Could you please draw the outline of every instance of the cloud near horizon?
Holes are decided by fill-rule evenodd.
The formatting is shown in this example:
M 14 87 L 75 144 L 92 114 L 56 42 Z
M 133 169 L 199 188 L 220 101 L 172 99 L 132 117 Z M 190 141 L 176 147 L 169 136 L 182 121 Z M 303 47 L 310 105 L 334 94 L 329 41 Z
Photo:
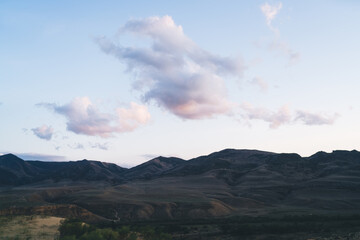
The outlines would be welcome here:
M 243 103 L 240 107 L 242 111 L 242 118 L 249 120 L 260 120 L 264 121 L 268 123 L 270 128 L 275 129 L 281 126 L 281 125 L 297 123 L 298 122 L 302 123 L 306 125 L 332 125 L 339 116 L 340 115 L 336 113 L 332 115 L 319 113 L 311 113 L 307 111 L 301 110 L 297 110 L 294 115 L 291 111 L 289 107 L 285 105 L 276 111 L 272 111 L 263 107 L 256 107 L 249 103 Z
M 152 17 L 141 19 L 130 20 L 119 31 L 120 35 L 131 34 L 141 38 L 150 40 L 151 46 L 147 48 L 135 47 L 123 47 L 104 37 L 95 39 L 97 43 L 104 52 L 117 58 L 126 65 L 128 70 L 136 75 L 136 79 L 133 85 L 135 88 L 143 92 L 143 100 L 146 102 L 153 100 L 160 106 L 181 118 L 186 119 L 200 119 L 212 117 L 216 115 L 228 113 L 233 106 L 227 97 L 226 89 L 223 77 L 228 76 L 237 77 L 241 77 L 245 68 L 241 60 L 227 57 L 223 57 L 215 55 L 206 51 L 201 48 L 185 35 L 181 26 L 175 24 L 171 16 L 164 16 L 162 17 Z
M 51 140 L 52 137 L 54 132 L 52 127 L 44 124 L 44 125 L 41 126 L 36 128 L 31 129 L 35 135 L 41 139 L 47 140 L 47 141 Z
M 63 105 L 59 105 L 51 103 L 40 103 L 39 106 L 43 106 L 53 111 L 66 117 L 67 121 L 67 130 L 68 130 L 77 134 L 81 134 L 91 136 L 99 136 L 103 138 L 112 137 L 114 133 L 118 133 L 129 132 L 134 130 L 142 125 L 146 124 L 150 119 L 151 116 L 146 107 L 132 102 L 129 108 L 116 108 L 116 114 L 109 114 L 100 112 L 92 103 L 88 97 L 79 97 L 74 99 L 70 103 Z
M 24 160 L 31 160 L 48 161 L 62 161 L 66 160 L 66 157 L 64 156 L 55 155 L 51 155 L 35 153 L 15 153 L 13 154 Z
M 324 114 L 317 114 L 306 111 L 301 111 L 301 110 L 296 112 L 296 118 L 294 118 L 298 121 L 302 121 L 304 124 L 309 125 L 330 125 L 334 123 L 335 121 L 340 115 L 336 113 L 332 115 Z

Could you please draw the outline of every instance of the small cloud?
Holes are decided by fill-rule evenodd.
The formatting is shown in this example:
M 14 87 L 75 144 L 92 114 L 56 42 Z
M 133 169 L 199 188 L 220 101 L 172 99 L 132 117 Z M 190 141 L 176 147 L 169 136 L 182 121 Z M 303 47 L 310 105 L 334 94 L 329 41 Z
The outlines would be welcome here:
M 67 159 L 63 156 L 55 155 L 51 155 L 35 153 L 14 153 L 14 154 L 22 159 L 27 160 L 32 160 L 49 161 L 63 161 Z
M 68 147 L 74 149 L 83 149 L 81 150 L 85 149 L 84 145 L 80 143 L 73 143 L 75 144 L 70 145 L 72 144 L 68 144 Z
M 251 81 L 250 83 L 258 87 L 260 87 L 258 88 L 264 92 L 267 92 L 268 88 L 268 85 L 262 78 L 258 77 L 254 77 Z
M 89 144 L 91 148 L 95 148 L 103 150 L 108 150 L 108 143 L 102 143 L 104 144 L 100 143 L 89 143 Z
M 39 127 L 31 129 L 36 136 L 40 138 L 48 141 L 51 140 L 51 139 L 53 135 L 53 128 L 51 126 L 43 125 L 40 127 Z M 26 129 L 25 133 L 27 131 Z
M 259 107 L 255 107 L 249 103 L 245 103 L 241 105 L 241 107 L 244 112 L 243 116 L 245 119 L 254 120 L 262 120 L 269 123 L 271 128 L 275 129 L 282 125 L 286 124 L 291 122 L 291 114 L 289 108 L 286 106 L 281 107 L 278 111 L 271 111 L 265 108 Z
M 149 154 L 144 154 L 140 156 L 146 159 L 146 160 L 150 160 L 155 158 L 161 155 Z
M 62 115 L 67 118 L 67 130 L 79 134 L 94 136 L 99 136 L 105 138 L 112 137 L 114 133 L 118 133 L 129 132 L 134 130 L 142 125 L 146 124 L 150 119 L 151 116 L 146 107 L 135 103 L 131 103 L 129 108 L 116 108 L 116 114 L 109 114 L 100 112 L 97 107 L 93 105 L 89 98 L 85 97 L 78 97 L 68 104 L 62 105 L 47 103 L 41 103 L 36 105 L 42 106 L 54 111 L 54 112 Z
M 273 19 L 274 19 L 281 9 L 282 8 L 282 4 L 281 2 L 276 5 L 271 5 L 267 3 L 264 4 L 260 6 L 260 8 L 266 19 L 266 23 L 271 30 L 273 31 L 277 31 L 274 27 L 273 29 L 272 23 Z
M 276 39 L 270 43 L 269 48 L 271 50 L 276 51 L 282 54 L 288 58 L 289 60 L 289 64 L 293 64 L 297 62 L 300 58 L 300 53 L 297 52 L 290 48 L 285 42 L 281 42 L 280 40 Z
M 272 111 L 263 107 L 256 107 L 248 103 L 243 103 L 241 106 L 242 112 L 243 110 L 242 116 L 246 121 L 253 120 L 262 120 L 269 123 L 270 128 L 277 128 L 282 125 L 286 124 L 290 124 L 298 122 L 301 122 L 306 125 L 329 125 L 333 124 L 340 115 L 336 113 L 331 115 L 327 114 L 313 113 L 307 111 L 301 110 L 297 110 L 294 118 L 294 115 L 287 106 L 283 106 L 277 111 Z M 250 122 L 247 122 L 250 127 Z
M 281 2 L 273 6 L 267 3 L 266 3 L 260 6 L 260 8 L 266 19 L 266 23 L 269 28 L 275 35 L 275 40 L 274 40 L 269 44 L 269 48 L 270 50 L 279 52 L 284 55 L 289 59 L 289 64 L 293 64 L 297 62 L 300 58 L 300 53 L 296 51 L 289 47 L 287 43 L 281 40 L 280 35 L 279 29 L 273 27 L 272 22 L 281 9 L 282 8 L 282 4 Z
M 237 58 L 221 57 L 206 51 L 200 47 L 188 37 L 184 33 L 182 26 L 176 24 L 170 15 L 161 17 L 151 17 L 143 19 L 136 19 L 128 21 L 119 31 L 120 35 L 128 34 L 132 34 L 143 39 L 150 40 L 151 44 L 149 48 L 137 47 L 127 47 L 121 46 L 106 38 L 98 38 L 95 40 L 104 53 L 114 56 L 127 66 L 128 71 L 133 73 L 136 77 L 134 83 L 135 89 L 143 91 L 143 99 L 145 102 L 154 101 L 160 106 L 179 117 L 185 119 L 195 119 L 210 118 L 216 115 L 228 113 L 232 107 L 232 103 L 228 100 L 224 81 L 223 77 L 228 76 L 241 77 L 245 68 L 241 60 Z
M 314 113 L 309 112 L 300 110 L 296 112 L 296 116 L 295 121 L 300 121 L 307 125 L 332 125 L 339 116 L 339 114 L 327 115 L 326 114 Z

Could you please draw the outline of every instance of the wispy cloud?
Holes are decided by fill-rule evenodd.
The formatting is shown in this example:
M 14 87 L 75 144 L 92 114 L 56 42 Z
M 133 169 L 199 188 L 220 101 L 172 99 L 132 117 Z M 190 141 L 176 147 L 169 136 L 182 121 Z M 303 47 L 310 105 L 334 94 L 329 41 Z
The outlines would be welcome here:
M 331 115 L 318 113 L 313 113 L 306 111 L 297 111 L 295 120 L 300 121 L 307 125 L 330 125 L 334 123 L 335 121 L 339 116 L 339 114 L 335 114 L 337 113 Z
M 51 140 L 52 137 L 54 132 L 52 127 L 51 126 L 43 125 L 42 126 L 35 128 L 31 129 L 36 136 L 40 138 L 48 141 Z
M 145 106 L 134 103 L 131 103 L 129 108 L 117 108 L 115 114 L 111 114 L 100 112 L 97 107 L 93 105 L 89 98 L 85 97 L 79 97 L 64 105 L 59 105 L 51 103 L 41 103 L 37 106 L 43 106 L 54 111 L 55 112 L 64 116 L 67 118 L 67 130 L 68 130 L 77 134 L 82 134 L 92 136 L 99 136 L 105 138 L 112 137 L 114 133 L 119 133 L 132 131 L 148 122 L 150 118 L 150 114 Z
M 79 143 L 76 143 L 72 144 L 68 144 L 68 146 L 69 148 L 79 150 L 79 149 L 84 150 L 85 148 L 83 144 Z
M 275 129 L 282 125 L 289 124 L 301 123 L 307 125 L 332 125 L 339 116 L 340 115 L 336 113 L 332 114 L 314 113 L 302 110 L 298 110 L 293 113 L 287 105 L 283 106 L 276 111 L 270 110 L 266 108 L 262 107 L 256 107 L 249 103 L 244 103 L 241 105 L 242 115 L 243 119 L 247 120 L 250 126 L 250 120 L 260 120 L 264 121 L 268 123 L 270 128 Z
M 35 153 L 12 153 L 14 154 L 22 159 L 27 160 L 32 160 L 49 161 L 63 161 L 67 159 L 63 156 L 55 155 L 51 155 Z
M 264 92 L 266 92 L 268 90 L 268 86 L 267 82 L 265 82 L 262 78 L 258 77 L 254 77 L 250 82 L 252 84 L 256 86 L 261 90 Z
M 287 43 L 282 41 L 278 39 L 276 39 L 270 43 L 268 47 L 269 47 L 270 50 L 275 51 L 287 57 L 289 61 L 289 64 L 293 64 L 297 62 L 300 58 L 300 53 L 295 51 L 289 47 Z
M 165 109 L 178 116 L 185 119 L 195 119 L 208 118 L 215 115 L 227 113 L 231 109 L 232 105 L 227 96 L 223 76 L 233 76 L 238 77 L 242 76 L 245 67 L 240 59 L 217 56 L 202 49 L 189 38 L 185 34 L 181 26 L 176 24 L 170 16 L 163 17 L 153 17 L 128 21 L 119 31 L 121 35 L 129 33 L 151 41 L 151 46 L 147 48 L 135 47 L 123 47 L 104 37 L 95 39 L 103 51 L 108 54 L 113 55 L 126 65 L 129 71 L 135 73 L 137 77 L 134 86 L 138 89 L 143 91 L 143 97 L 144 101 L 148 101 L 153 100 Z
M 245 119 L 254 120 L 262 120 L 269 123 L 270 128 L 271 128 L 275 129 L 284 124 L 290 123 L 291 121 L 291 114 L 289 108 L 286 106 L 281 107 L 278 111 L 271 111 L 265 108 L 261 107 L 256 107 L 249 103 L 245 103 L 241 105 L 241 107 L 244 112 L 243 116 Z
M 282 7 L 282 3 L 281 2 L 276 5 L 271 5 L 267 3 L 262 4 L 260 7 L 260 8 L 266 19 L 266 23 L 271 30 L 273 31 L 277 31 L 277 29 L 272 26 L 272 22 L 273 20 L 279 12 L 280 11 Z
M 275 35 L 275 39 L 269 44 L 268 48 L 272 51 L 276 51 L 287 57 L 289 60 L 289 64 L 293 64 L 297 61 L 298 61 L 300 57 L 300 53 L 296 51 L 289 47 L 289 45 L 280 38 L 280 33 L 279 29 L 274 27 L 272 24 L 272 22 L 278 14 L 282 8 L 282 4 L 280 1 L 280 3 L 273 5 L 271 5 L 267 3 L 262 4 L 260 7 L 261 10 L 266 19 L 266 23 L 269 28 L 274 34 Z
M 109 149 L 108 144 L 109 143 L 89 143 L 90 147 L 93 148 L 104 150 L 108 150 Z

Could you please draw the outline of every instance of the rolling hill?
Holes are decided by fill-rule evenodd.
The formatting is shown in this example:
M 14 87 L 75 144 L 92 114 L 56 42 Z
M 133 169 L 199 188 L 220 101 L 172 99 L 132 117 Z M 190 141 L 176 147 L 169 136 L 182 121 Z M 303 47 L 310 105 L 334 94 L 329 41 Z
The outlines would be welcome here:
M 0 156 L 0 214 L 13 213 L 28 213 L 32 211 L 43 211 L 58 216 L 76 215 L 86 219 L 99 220 L 132 221 L 162 219 L 196 219 L 245 215 L 256 216 L 276 213 L 283 214 L 345 213 L 360 213 L 360 153 L 356 151 L 334 151 L 330 153 L 319 152 L 307 158 L 293 153 L 280 154 L 255 150 L 245 150 L 225 149 L 225 150 L 188 160 L 173 158 L 158 157 L 130 169 L 122 168 L 114 164 L 86 160 L 67 162 L 53 162 L 25 161 L 11 154 Z M 59 211 L 65 206 L 71 206 L 72 211 Z

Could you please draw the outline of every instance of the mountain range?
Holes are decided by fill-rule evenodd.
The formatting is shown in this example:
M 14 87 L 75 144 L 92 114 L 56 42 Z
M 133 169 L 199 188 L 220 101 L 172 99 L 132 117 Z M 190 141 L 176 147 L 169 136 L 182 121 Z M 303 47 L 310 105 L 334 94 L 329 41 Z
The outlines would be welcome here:
M 319 152 L 309 157 L 305 157 L 292 153 L 276 153 L 254 150 L 226 149 L 218 152 L 188 160 L 172 157 L 158 157 L 129 169 L 114 164 L 87 160 L 64 162 L 25 161 L 14 155 L 10 154 L 0 156 L 0 214 L 48 213 L 54 215 L 79 217 L 91 221 L 107 220 L 118 221 L 131 221 L 161 219 L 188 219 L 245 215 L 263 215 L 276 213 L 309 214 L 327 212 L 337 213 L 341 212 L 360 213 L 360 151 L 347 151 Z

